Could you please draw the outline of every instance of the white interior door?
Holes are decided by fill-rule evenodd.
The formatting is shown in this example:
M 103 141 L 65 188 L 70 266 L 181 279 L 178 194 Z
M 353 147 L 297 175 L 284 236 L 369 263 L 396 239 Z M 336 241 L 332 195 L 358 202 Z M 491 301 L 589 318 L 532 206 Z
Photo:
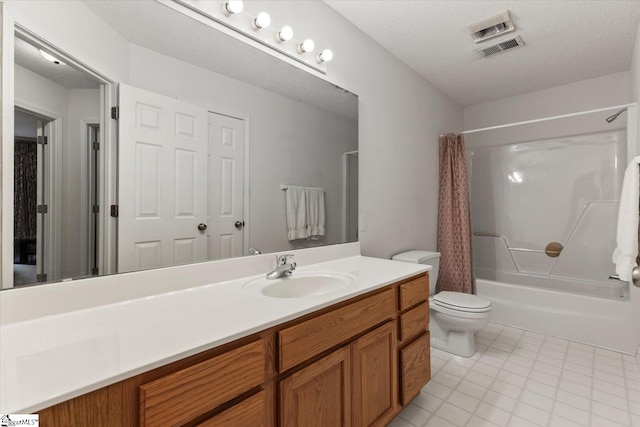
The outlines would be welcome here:
M 118 251 L 118 272 L 124 272 L 207 260 L 206 232 L 198 229 L 199 224 L 206 225 L 207 147 L 207 109 L 150 92 L 120 84 L 119 158 L 118 186 L 119 190 Z
M 208 213 L 209 231 L 208 235 L 209 243 L 209 259 L 216 259 L 243 256 L 243 236 L 245 223 L 243 218 L 244 164 L 244 124 L 243 120 L 209 112 L 209 202 Z

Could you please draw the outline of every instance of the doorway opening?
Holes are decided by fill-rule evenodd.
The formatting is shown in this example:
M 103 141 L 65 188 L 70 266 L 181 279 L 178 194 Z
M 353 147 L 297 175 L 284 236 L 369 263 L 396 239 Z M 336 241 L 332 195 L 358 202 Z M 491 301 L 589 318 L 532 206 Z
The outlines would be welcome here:
M 30 111 L 16 109 L 14 128 L 14 215 L 13 266 L 14 286 L 46 281 L 49 268 L 45 257 L 50 256 L 45 249 L 47 243 L 51 238 L 50 224 L 47 217 L 50 197 L 48 182 L 46 176 L 51 159 L 49 145 L 51 120 Z

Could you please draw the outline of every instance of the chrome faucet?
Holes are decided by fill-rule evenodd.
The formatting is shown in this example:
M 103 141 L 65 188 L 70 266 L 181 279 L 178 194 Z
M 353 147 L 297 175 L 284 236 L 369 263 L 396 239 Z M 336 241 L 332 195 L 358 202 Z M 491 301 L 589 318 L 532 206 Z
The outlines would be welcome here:
M 250 249 L 249 247 L 249 255 L 259 255 L 263 254 L 263 252 L 256 248 L 251 247 Z
M 270 272 L 266 274 L 266 279 L 275 279 L 279 278 L 283 276 L 290 276 L 296 267 L 296 263 L 292 261 L 288 263 L 288 258 L 293 257 L 293 254 L 286 254 L 282 255 L 276 255 L 276 268 Z

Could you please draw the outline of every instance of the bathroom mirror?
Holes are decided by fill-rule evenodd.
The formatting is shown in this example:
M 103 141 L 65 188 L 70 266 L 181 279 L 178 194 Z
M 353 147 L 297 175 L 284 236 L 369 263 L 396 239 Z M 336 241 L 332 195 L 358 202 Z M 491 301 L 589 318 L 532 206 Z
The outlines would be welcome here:
M 247 255 L 253 247 L 264 253 L 357 241 L 358 101 L 355 95 L 316 76 L 157 2 L 156 1 L 84 2 L 89 12 L 95 14 L 127 42 L 126 64 L 129 80 L 120 83 L 119 154 L 118 164 L 105 166 L 118 171 L 118 216 L 117 248 L 105 247 L 97 213 L 110 206 L 97 206 L 101 168 L 91 147 L 102 138 L 99 116 L 100 84 L 73 67 L 64 75 L 78 74 L 79 87 L 63 80 L 24 56 L 36 47 L 16 36 L 16 144 L 30 148 L 41 137 L 48 137 L 50 143 L 37 149 L 18 150 L 13 168 L 22 175 L 33 175 L 33 182 L 20 188 L 21 210 L 37 208 L 36 216 L 14 212 L 17 221 L 28 217 L 29 225 L 17 225 L 14 241 L 14 274 L 14 286 L 86 277 Z M 289 240 L 286 199 L 288 186 L 320 187 L 324 190 L 325 231 L 305 238 Z M 167 162 L 167 154 L 138 134 L 122 132 L 132 122 L 150 127 L 175 121 L 174 132 L 206 134 L 201 152 L 176 146 L 173 157 Z M 151 217 L 168 208 L 174 218 L 191 216 L 190 233 L 179 231 L 167 238 L 154 235 L 170 228 L 165 221 L 145 236 L 132 236 L 142 228 L 124 217 L 128 214 Z M 34 82 L 54 88 L 66 99 L 54 101 L 66 104 L 64 123 L 58 129 L 24 89 Z M 74 133 L 82 149 L 60 148 L 59 178 L 49 180 L 58 187 L 47 189 L 43 178 L 57 168 L 46 165 L 44 150 L 54 151 L 64 139 L 65 144 Z M 40 197 L 48 191 L 64 194 L 56 211 L 42 212 Z M 100 251 L 113 250 L 118 261 L 110 272 L 100 268 Z M 177 109 L 172 119 L 157 114 L 160 107 Z M 170 184 L 154 179 L 168 172 L 176 179 Z M 217 145 L 233 145 L 237 150 L 220 152 Z M 129 97 L 135 101 L 128 112 L 126 104 Z M 127 147 L 123 141 L 130 137 L 135 143 Z M 36 189 L 35 197 L 28 197 L 29 188 Z M 27 28 L 37 36 L 39 28 Z M 65 1 L 55 7 L 68 7 Z M 191 208 L 199 205 L 197 215 Z M 194 117 L 205 122 L 195 124 Z M 55 46 L 64 52 L 66 46 Z

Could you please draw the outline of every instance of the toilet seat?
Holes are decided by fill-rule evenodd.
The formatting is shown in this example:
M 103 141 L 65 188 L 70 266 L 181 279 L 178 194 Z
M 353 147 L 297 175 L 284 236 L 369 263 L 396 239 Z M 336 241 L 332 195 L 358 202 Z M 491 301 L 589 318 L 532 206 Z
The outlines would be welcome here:
M 431 302 L 441 307 L 456 311 L 471 313 L 483 313 L 491 310 L 491 302 L 475 295 L 457 292 L 443 291 L 432 297 Z

